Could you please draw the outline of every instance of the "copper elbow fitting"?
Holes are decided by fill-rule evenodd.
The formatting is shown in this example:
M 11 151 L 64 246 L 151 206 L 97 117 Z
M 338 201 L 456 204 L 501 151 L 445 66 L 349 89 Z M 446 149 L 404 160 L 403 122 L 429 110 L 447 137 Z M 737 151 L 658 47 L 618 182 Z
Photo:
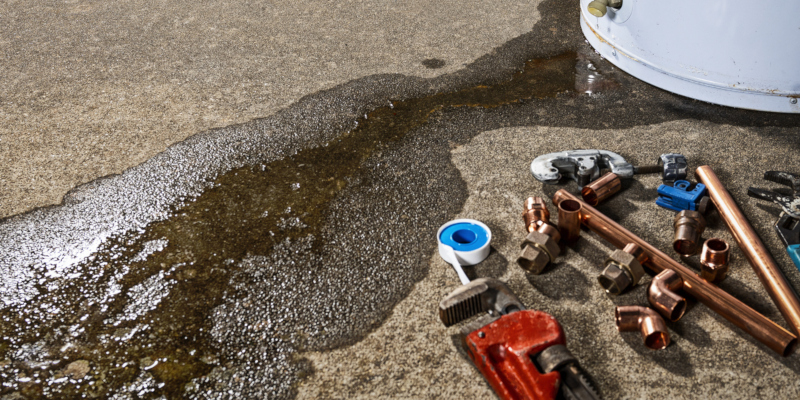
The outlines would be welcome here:
M 521 245 L 521 252 L 516 262 L 525 270 L 535 274 L 541 273 L 548 264 L 555 261 L 556 257 L 560 254 L 560 247 L 557 245 L 561 237 L 559 231 L 550 224 L 546 223 L 541 225 L 538 229 L 529 233 Z
M 700 258 L 701 264 L 701 277 L 708 282 L 719 283 L 725 278 L 728 271 L 729 245 L 723 240 L 719 238 L 707 239 L 703 246 Z
M 582 204 L 573 200 L 566 200 L 558 204 L 558 229 L 564 241 L 568 243 L 576 241 L 580 236 L 581 212 Z
M 644 274 L 644 270 L 642 264 L 647 258 L 641 247 L 633 243 L 628 243 L 622 251 L 618 249 L 611 253 L 605 263 L 605 268 L 598 277 L 598 281 L 608 294 L 618 295 L 624 291 L 638 284 Z
M 670 342 L 670 336 L 665 323 L 662 317 L 657 312 L 650 308 L 638 306 L 617 306 L 615 310 L 615 320 L 618 331 L 623 332 L 635 331 L 639 330 L 643 338 L 645 346 L 651 349 L 656 350 L 666 348 Z
M 608 172 L 596 180 L 585 186 L 581 191 L 581 195 L 584 201 L 590 205 L 595 206 L 611 196 L 621 190 L 621 180 L 615 173 Z
M 524 210 L 522 215 L 527 231 L 530 232 L 537 230 L 543 224 L 549 223 L 550 219 L 550 213 L 544 201 L 541 197 L 528 197 L 524 204 Z
M 676 214 L 674 222 L 675 235 L 673 243 L 673 247 L 676 252 L 683 256 L 690 256 L 696 254 L 701 236 L 705 229 L 706 225 L 705 219 L 699 211 L 684 210 Z
M 686 300 L 674 292 L 683 287 L 683 280 L 677 272 L 667 269 L 655 276 L 652 280 L 648 293 L 648 300 L 652 307 L 657 311 L 665 318 L 673 322 L 677 321 L 684 315 L 686 308 Z

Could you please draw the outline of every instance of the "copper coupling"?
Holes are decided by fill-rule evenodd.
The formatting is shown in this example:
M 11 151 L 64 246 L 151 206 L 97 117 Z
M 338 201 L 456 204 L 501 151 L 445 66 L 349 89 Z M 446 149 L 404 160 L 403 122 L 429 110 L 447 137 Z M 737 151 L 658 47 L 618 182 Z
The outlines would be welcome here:
M 624 291 L 638 284 L 644 274 L 644 270 L 641 264 L 646 260 L 646 256 L 643 250 L 637 245 L 633 243 L 629 243 L 621 250 L 618 249 L 611 253 L 605 263 L 605 267 L 601 274 L 597 278 L 599 283 L 609 294 L 618 295 Z
M 729 256 L 729 244 L 720 238 L 707 239 L 703 246 L 700 258 L 701 264 L 701 277 L 708 282 L 717 283 L 721 282 L 726 276 L 729 268 L 728 264 Z
M 646 347 L 655 350 L 666 348 L 670 342 L 670 336 L 663 318 L 656 312 L 650 308 L 638 306 L 617 306 L 615 310 L 615 318 L 616 326 L 619 332 L 640 331 Z
M 683 287 L 683 280 L 677 272 L 669 269 L 665 269 L 653 278 L 648 293 L 648 300 L 652 307 L 657 311 L 665 318 L 673 322 L 678 321 L 684 314 L 686 310 L 686 300 L 674 292 Z
M 621 180 L 615 173 L 608 172 L 584 187 L 581 191 L 581 195 L 584 201 L 590 205 L 595 206 L 609 197 L 621 190 Z
M 580 237 L 581 213 L 582 206 L 580 202 L 569 200 L 565 200 L 558 204 L 558 229 L 562 238 L 568 243 L 574 242 Z
M 549 223 L 550 219 L 550 213 L 544 201 L 541 197 L 528 197 L 524 204 L 524 210 L 522 215 L 527 232 L 531 232 L 536 230 L 543 224 Z
M 673 247 L 676 252 L 683 256 L 690 256 L 698 253 L 697 252 L 701 236 L 705 229 L 706 225 L 705 219 L 699 211 L 684 210 L 676 214 L 674 222 L 675 235 L 673 243 Z

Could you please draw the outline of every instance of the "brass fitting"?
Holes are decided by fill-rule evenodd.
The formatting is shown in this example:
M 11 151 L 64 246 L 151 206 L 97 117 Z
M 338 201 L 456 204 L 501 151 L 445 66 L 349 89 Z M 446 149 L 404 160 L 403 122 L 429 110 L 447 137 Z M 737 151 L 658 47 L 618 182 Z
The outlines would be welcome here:
M 707 239 L 703 246 L 700 258 L 701 264 L 701 277 L 705 280 L 712 283 L 719 283 L 725 278 L 729 268 L 728 264 L 729 254 L 729 245 L 723 240 L 719 238 Z
M 616 326 L 619 332 L 640 331 L 646 346 L 651 349 L 656 350 L 666 348 L 670 342 L 670 336 L 663 318 L 651 308 L 638 306 L 617 306 L 615 310 L 615 318 Z
M 621 190 L 621 180 L 615 173 L 608 172 L 596 180 L 585 186 L 581 191 L 581 195 L 584 201 L 594 207 L 604 200 Z
M 618 249 L 611 253 L 605 263 L 605 267 L 598 279 L 599 284 L 610 294 L 618 295 L 627 289 L 636 285 L 644 274 L 644 270 L 641 263 L 645 261 L 647 257 L 641 248 L 637 245 L 633 243 L 628 243 L 622 251 Z
M 580 202 L 567 200 L 568 201 L 562 201 L 558 206 L 558 229 L 560 234 L 564 241 L 568 243 L 576 241 L 580 236 L 581 214 L 580 214 L 582 206 Z
M 593 15 L 597 17 L 603 17 L 607 12 L 607 7 L 620 8 L 622 5 L 622 0 L 596 0 L 589 3 L 587 7 L 588 12 Z
M 677 321 L 684 315 L 686 308 L 686 300 L 682 297 L 676 294 L 675 291 L 683 287 L 683 280 L 678 273 L 672 270 L 666 269 L 653 278 L 648 293 L 648 300 L 652 307 L 657 311 L 665 318 L 673 322 Z
M 541 197 L 528 197 L 524 204 L 524 210 L 522 215 L 527 231 L 530 232 L 537 230 L 543 224 L 549 223 L 550 219 L 550 213 L 544 201 Z
M 705 230 L 706 224 L 705 220 L 701 213 L 697 211 L 685 210 L 676 214 L 674 222 L 675 235 L 673 243 L 673 247 L 676 252 L 683 256 L 690 256 L 696 254 L 698 249 L 698 245 L 702 234 Z
M 559 231 L 550 224 L 542 224 L 538 229 L 529 233 L 521 245 L 522 250 L 516 262 L 525 270 L 538 275 L 549 263 L 554 262 L 555 258 L 561 253 L 558 244 L 560 237 Z

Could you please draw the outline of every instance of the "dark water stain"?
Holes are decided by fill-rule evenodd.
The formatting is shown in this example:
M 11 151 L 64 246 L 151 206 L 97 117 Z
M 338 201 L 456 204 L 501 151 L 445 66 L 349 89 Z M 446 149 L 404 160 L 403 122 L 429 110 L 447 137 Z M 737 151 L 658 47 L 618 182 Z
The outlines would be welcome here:
M 430 69 L 438 69 L 443 67 L 447 64 L 446 63 L 445 61 L 440 59 L 433 58 L 431 59 L 427 59 L 422 61 L 422 65 Z
M 4 308 L 0 336 L 13 339 L 0 342 L 0 357 L 5 358 L 9 348 L 22 349 L 39 346 L 38 358 L 59 360 L 46 365 L 14 364 L 15 377 L 1 369 L 0 379 L 13 385 L 0 388 L 0 395 L 18 390 L 26 399 L 55 394 L 64 397 L 104 397 L 124 385 L 138 382 L 142 371 L 148 371 L 156 382 L 139 382 L 148 388 L 147 397 L 181 397 L 186 384 L 228 361 L 210 337 L 210 312 L 229 294 L 232 266 L 249 256 L 270 254 L 274 247 L 288 239 L 298 239 L 318 235 L 330 202 L 340 193 L 368 158 L 427 123 L 430 114 L 447 108 L 470 107 L 493 108 L 527 99 L 552 97 L 574 89 L 576 53 L 566 53 L 555 57 L 531 60 L 508 81 L 494 85 L 478 85 L 465 90 L 394 102 L 359 119 L 356 128 L 325 144 L 270 163 L 239 168 L 218 177 L 211 188 L 198 197 L 173 206 L 170 218 L 148 225 L 145 230 L 108 238 L 81 268 L 96 277 L 89 286 L 81 282 L 68 282 L 54 293 L 41 286 L 38 302 L 44 308 L 58 301 L 59 315 L 40 314 L 36 309 Z M 78 379 L 68 373 L 70 363 L 88 361 L 92 371 Z M 108 299 L 104 287 L 116 287 L 119 294 Z M 325 266 L 309 266 L 309 273 Z

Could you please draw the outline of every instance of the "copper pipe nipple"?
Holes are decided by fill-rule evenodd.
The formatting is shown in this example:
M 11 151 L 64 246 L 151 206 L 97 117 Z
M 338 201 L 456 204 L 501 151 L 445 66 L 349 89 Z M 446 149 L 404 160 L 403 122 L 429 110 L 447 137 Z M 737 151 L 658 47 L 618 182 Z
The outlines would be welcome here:
M 581 213 L 582 204 L 573 200 L 565 200 L 558 204 L 558 228 L 561 234 L 561 238 L 568 243 L 576 241 L 580 236 Z
M 615 173 L 608 172 L 596 180 L 585 186 L 581 191 L 581 195 L 586 203 L 595 206 L 606 199 L 610 197 L 621 190 L 621 180 Z
M 663 318 L 656 312 L 650 308 L 638 306 L 617 306 L 615 310 L 615 320 L 617 328 L 619 332 L 640 331 L 646 347 L 655 350 L 666 348 L 670 342 L 670 336 Z
M 677 272 L 667 269 L 655 276 L 652 281 L 648 293 L 648 300 L 652 307 L 657 311 L 665 318 L 673 322 L 677 321 L 684 315 L 686 308 L 686 300 L 674 292 L 683 287 L 683 280 Z
M 700 258 L 701 264 L 701 277 L 708 282 L 717 283 L 721 282 L 726 276 L 729 268 L 728 264 L 729 254 L 729 245 L 723 240 L 719 238 L 713 238 L 708 240 L 704 243 Z
M 696 254 L 701 236 L 705 229 L 706 223 L 702 214 L 696 211 L 685 210 L 676 214 L 674 222 L 675 235 L 673 243 L 673 247 L 677 253 L 683 256 L 690 256 Z
M 528 197 L 524 204 L 524 210 L 522 215 L 527 231 L 531 232 L 536 230 L 543 224 L 549 223 L 550 219 L 550 213 L 544 201 L 541 197 Z

